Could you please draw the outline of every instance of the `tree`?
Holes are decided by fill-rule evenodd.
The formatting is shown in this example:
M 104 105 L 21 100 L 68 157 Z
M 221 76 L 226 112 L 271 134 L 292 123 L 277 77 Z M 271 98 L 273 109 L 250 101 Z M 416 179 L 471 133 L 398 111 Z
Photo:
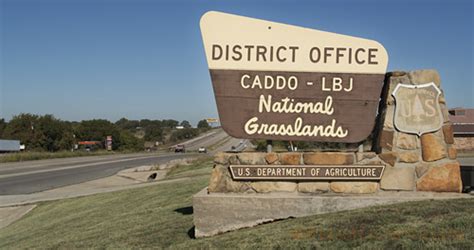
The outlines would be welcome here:
M 74 145 L 76 141 L 75 140 L 74 135 L 71 128 L 71 130 L 68 130 L 64 131 L 61 137 L 61 138 L 57 144 L 61 150 L 68 150 L 73 149 L 73 145 Z
M 68 150 L 72 148 L 73 142 L 72 128 L 70 124 L 56 118 L 52 115 L 39 116 L 30 114 L 20 114 L 19 116 L 14 116 L 5 128 L 3 135 L 6 139 L 13 139 L 20 140 L 21 143 L 26 145 L 26 148 L 30 150 L 42 150 L 49 151 Z
M 172 133 L 170 139 L 173 142 L 182 140 L 189 139 L 198 135 L 199 134 L 198 129 L 192 128 L 184 128 L 186 129 L 177 130 Z
M 3 135 L 5 139 L 20 140 L 21 143 L 26 145 L 26 149 L 41 149 L 41 143 L 40 145 L 41 137 L 41 133 L 38 133 L 38 130 L 35 130 L 36 125 L 37 127 L 39 116 L 26 113 L 22 113 L 13 117 L 7 125 L 4 130 Z
M 204 119 L 202 120 L 200 120 L 197 125 L 197 128 L 203 129 L 207 129 L 211 128 L 207 121 Z
M 4 138 L 2 137 L 3 135 L 3 131 L 4 133 L 5 128 L 7 125 L 7 124 L 3 118 L 1 119 L 0 120 L 0 138 Z
M 134 130 L 138 127 L 140 126 L 140 122 L 137 120 L 129 120 L 125 118 L 121 118 L 121 119 L 115 122 L 115 124 L 116 126 L 122 129 L 129 130 Z
M 162 127 L 172 128 L 176 128 L 174 127 L 178 126 L 179 122 L 178 121 L 169 119 L 170 120 L 163 120 L 161 121 L 162 125 Z
M 144 141 L 141 139 L 136 138 L 132 133 L 126 130 L 122 130 L 120 133 L 120 140 L 121 144 L 120 146 L 120 150 L 127 150 L 136 151 L 143 150 L 144 148 Z
M 189 121 L 185 120 L 183 120 L 180 125 L 184 127 L 185 128 L 191 128 L 191 123 L 190 125 Z
M 162 141 L 163 139 L 163 129 L 160 127 L 156 125 L 151 125 L 145 128 L 145 134 L 144 139 L 147 141 Z
M 145 128 L 151 125 L 152 125 L 152 121 L 148 119 L 143 119 L 139 121 L 139 126 L 143 128 Z
M 65 123 L 51 115 L 45 115 L 38 118 L 37 124 L 35 130 L 42 134 L 40 144 L 42 149 L 49 151 L 57 151 L 63 149 L 68 149 L 72 148 L 73 137 L 71 132 L 71 128 Z
M 116 125 L 107 120 L 101 119 L 95 119 L 91 120 L 81 121 L 75 132 L 76 135 L 79 140 L 83 140 L 98 141 L 104 142 L 107 136 L 111 135 L 113 140 L 112 145 L 112 149 L 119 149 L 121 144 L 120 139 L 120 131 Z

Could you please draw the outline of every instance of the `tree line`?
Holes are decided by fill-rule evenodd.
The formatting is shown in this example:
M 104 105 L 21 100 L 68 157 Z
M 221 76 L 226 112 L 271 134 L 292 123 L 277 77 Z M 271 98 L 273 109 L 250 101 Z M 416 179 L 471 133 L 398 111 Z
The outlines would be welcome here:
M 144 150 L 144 141 L 150 141 L 164 143 L 176 142 L 194 137 L 211 128 L 205 120 L 199 121 L 197 128 L 192 128 L 190 123 L 185 120 L 180 122 L 172 119 L 156 120 L 143 119 L 141 120 L 130 120 L 122 118 L 114 123 L 104 119 L 100 119 L 84 120 L 79 122 L 61 120 L 51 115 L 36 115 L 27 113 L 23 113 L 15 116 L 8 122 L 0 118 L 0 139 L 6 139 L 19 140 L 30 151 L 46 151 L 53 152 L 63 150 L 72 150 L 79 141 L 94 141 L 105 142 L 107 136 L 112 136 L 112 148 L 115 150 L 128 150 L 135 151 Z M 176 129 L 177 126 L 182 126 L 184 129 Z

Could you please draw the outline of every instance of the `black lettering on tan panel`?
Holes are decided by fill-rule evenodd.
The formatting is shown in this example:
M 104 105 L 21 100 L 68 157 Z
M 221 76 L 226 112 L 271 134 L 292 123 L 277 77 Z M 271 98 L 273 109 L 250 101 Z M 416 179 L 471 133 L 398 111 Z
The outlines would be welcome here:
M 335 49 L 331 47 L 327 47 L 325 48 L 324 49 L 324 63 L 327 63 L 327 60 L 328 56 L 332 56 L 332 54 L 328 51 L 332 51 Z
M 349 48 L 349 57 L 348 55 L 349 60 L 348 63 L 351 64 L 352 64 L 352 48 Z
M 316 63 L 318 63 L 321 57 L 321 52 L 319 48 L 317 47 L 313 47 L 312 49 L 311 47 L 310 54 L 310 58 L 311 62 Z M 315 60 L 314 54 L 316 50 L 317 56 Z
M 244 46 L 247 50 L 247 61 L 251 61 L 251 50 L 256 46 L 252 45 L 246 45 Z
M 257 62 L 260 61 L 260 57 L 262 57 L 264 62 L 266 61 L 266 57 L 265 55 L 267 51 L 267 48 L 264 46 L 257 46 L 256 49 L 256 60 Z
M 371 60 L 376 58 L 376 57 L 375 53 L 379 50 L 376 48 L 369 48 L 368 51 L 368 64 L 377 65 L 378 63 L 377 61 Z
M 212 47 L 212 60 L 218 60 L 222 57 L 223 53 L 222 53 L 223 51 L 221 46 L 216 44 L 215 43 Z M 218 55 L 216 55 L 216 48 L 218 52 L 219 51 Z
M 340 60 L 340 56 L 341 58 L 344 54 L 339 52 L 344 51 L 347 49 L 345 48 L 336 48 L 336 63 L 338 64 Z
M 285 62 L 286 60 L 286 58 L 281 58 L 280 56 L 280 52 L 281 50 L 285 50 L 286 52 L 287 48 L 283 46 L 280 46 L 276 51 L 276 56 L 277 60 L 281 62 Z
M 365 60 L 359 60 L 359 52 L 365 52 L 365 49 L 361 48 L 358 48 L 355 52 L 355 59 L 356 63 L 361 64 L 365 63 Z
M 229 59 L 229 45 L 224 46 L 226 47 L 225 58 L 226 61 L 230 60 Z
M 234 55 L 233 54 L 232 58 L 234 61 L 238 61 L 242 59 L 242 55 L 241 51 L 242 47 L 239 45 L 235 45 L 232 50 Z M 236 56 L 237 54 L 237 58 Z
M 270 54 L 269 52 L 270 57 L 269 61 L 272 62 L 273 62 L 273 55 L 274 47 L 272 46 L 270 46 Z
M 296 50 L 297 50 L 300 48 L 296 46 L 292 46 L 288 48 L 292 51 L 292 62 L 295 62 L 296 58 Z

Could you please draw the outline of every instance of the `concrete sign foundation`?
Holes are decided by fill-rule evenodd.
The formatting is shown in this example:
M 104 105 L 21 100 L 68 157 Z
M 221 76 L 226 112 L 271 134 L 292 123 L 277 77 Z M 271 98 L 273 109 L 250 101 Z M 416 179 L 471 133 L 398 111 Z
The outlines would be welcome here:
M 198 238 L 211 236 L 241 228 L 252 227 L 260 224 L 282 219 L 314 215 L 340 211 L 344 211 L 378 205 L 385 205 L 403 202 L 427 200 L 468 198 L 472 198 L 472 196 L 467 194 L 455 194 L 431 193 L 421 192 L 408 194 L 396 192 L 386 192 L 370 195 L 341 196 L 327 195 L 302 195 L 294 193 L 253 194 L 233 193 L 215 193 L 209 194 L 205 188 L 193 197 L 195 236 Z

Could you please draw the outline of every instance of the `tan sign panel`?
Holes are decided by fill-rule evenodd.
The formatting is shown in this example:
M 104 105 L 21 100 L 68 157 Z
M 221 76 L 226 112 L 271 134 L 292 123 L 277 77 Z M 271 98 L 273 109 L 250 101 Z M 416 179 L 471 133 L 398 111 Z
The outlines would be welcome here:
M 218 12 L 210 11 L 203 15 L 200 25 L 208 63 L 210 69 L 240 70 L 245 69 L 268 71 L 324 72 L 380 74 L 385 74 L 388 61 L 388 54 L 382 45 L 376 41 L 295 26 Z
M 394 96 L 396 103 L 394 118 L 395 127 L 402 132 L 411 133 L 420 135 L 426 133 L 436 131 L 440 129 L 443 123 L 443 118 L 438 99 L 441 92 L 433 82 L 425 84 L 419 85 L 398 84 L 392 95 Z
M 218 119 L 214 118 L 207 118 L 206 121 L 208 123 L 217 123 L 220 121 Z
M 364 140 L 373 129 L 379 100 L 388 61 L 387 53 L 381 44 L 375 41 L 266 21 L 217 12 L 208 12 L 201 18 L 201 29 L 208 63 L 215 94 L 221 125 L 226 132 L 237 138 L 254 138 L 284 140 L 328 141 L 341 142 L 356 142 Z
M 230 169 L 233 179 L 240 180 L 380 180 L 385 167 L 384 165 L 301 165 L 282 165 L 278 166 L 264 165 L 230 165 Z

